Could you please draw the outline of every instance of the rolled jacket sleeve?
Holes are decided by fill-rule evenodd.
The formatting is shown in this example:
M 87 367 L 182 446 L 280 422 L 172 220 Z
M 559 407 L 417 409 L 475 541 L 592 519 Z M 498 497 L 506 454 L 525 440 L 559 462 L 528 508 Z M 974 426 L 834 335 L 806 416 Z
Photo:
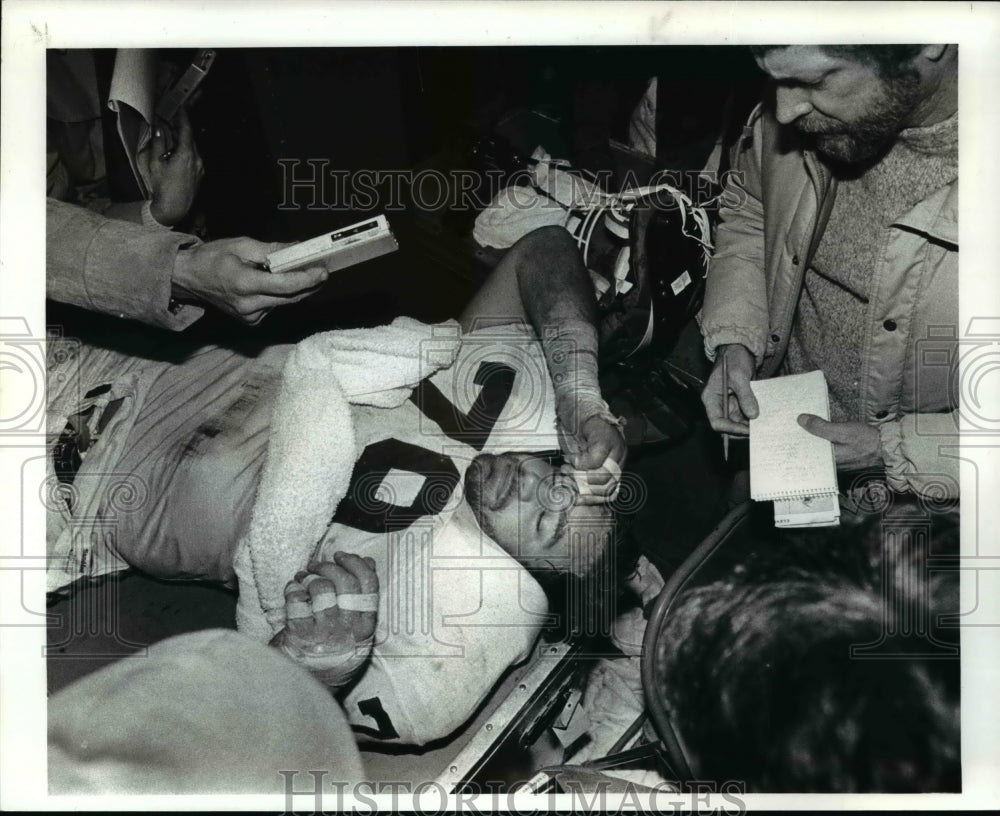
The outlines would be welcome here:
M 201 317 L 205 311 L 200 307 L 186 304 L 171 304 L 171 282 L 177 251 L 202 243 L 196 237 L 109 218 L 81 207 L 49 198 L 47 202 L 46 269 L 46 293 L 49 298 L 106 314 L 135 320 L 176 331 L 183 330 Z

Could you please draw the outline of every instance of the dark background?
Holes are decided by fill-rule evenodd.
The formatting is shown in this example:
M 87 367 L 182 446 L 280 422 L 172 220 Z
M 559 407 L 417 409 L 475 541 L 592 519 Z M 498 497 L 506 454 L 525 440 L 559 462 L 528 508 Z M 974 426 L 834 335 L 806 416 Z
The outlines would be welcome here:
M 221 49 L 191 114 L 206 170 L 199 206 L 209 238 L 246 235 L 266 240 L 302 240 L 385 210 L 389 195 L 366 211 L 307 209 L 308 192 L 296 192 L 297 210 L 280 210 L 285 172 L 278 160 L 301 162 L 299 173 L 310 172 L 306 160 L 325 160 L 336 170 L 485 169 L 476 145 L 500 133 L 501 162 L 514 153 L 525 155 L 542 142 L 552 155 L 571 159 L 576 166 L 597 170 L 608 167 L 608 137 L 627 143 L 627 119 L 654 74 L 670 92 L 671 107 L 660 123 L 660 142 L 677 148 L 668 159 L 682 169 L 697 158 L 685 154 L 685 147 L 717 132 L 724 98 L 730 88 L 738 88 L 743 109 L 756 95 L 761 77 L 746 48 L 718 46 L 664 47 L 587 47 L 562 47 Z M 388 214 L 402 251 L 344 272 L 307 303 L 272 313 L 263 328 L 277 339 L 291 339 L 330 325 L 381 323 L 401 313 L 431 321 L 456 316 L 488 271 L 468 239 L 475 213 L 446 207 L 443 212 L 392 211 Z M 181 61 L 189 54 L 175 51 L 167 56 Z
M 628 119 L 651 77 L 659 76 L 661 111 L 657 125 L 661 167 L 700 170 L 720 128 L 727 95 L 734 94 L 729 133 L 734 136 L 758 95 L 762 76 L 746 48 L 729 46 L 626 47 L 622 46 L 425 47 L 218 49 L 214 63 L 188 110 L 206 172 L 190 219 L 177 227 L 209 239 L 246 235 L 267 241 L 299 241 L 384 211 L 400 243 L 400 252 L 340 272 L 310 300 L 274 311 L 252 331 L 231 319 L 211 313 L 186 334 L 191 338 L 243 337 L 291 343 L 321 329 L 385 323 L 402 313 L 430 322 L 457 316 L 497 260 L 495 252 L 482 252 L 470 238 L 476 210 L 447 204 L 433 211 L 405 205 L 407 198 L 384 189 L 363 208 L 350 209 L 334 195 L 332 181 L 313 209 L 309 190 L 285 190 L 287 171 L 279 162 L 296 162 L 296 178 L 313 172 L 307 162 L 324 162 L 327 169 L 353 175 L 361 171 L 462 171 L 511 170 L 540 143 L 553 155 L 593 172 L 610 169 L 609 137 L 627 144 Z M 50 303 L 49 323 L 74 325 L 84 332 L 116 330 L 93 316 Z M 165 49 L 160 57 L 184 70 L 194 49 Z M 504 185 L 496 177 L 476 191 L 485 204 Z M 280 208 L 288 197 L 294 207 Z

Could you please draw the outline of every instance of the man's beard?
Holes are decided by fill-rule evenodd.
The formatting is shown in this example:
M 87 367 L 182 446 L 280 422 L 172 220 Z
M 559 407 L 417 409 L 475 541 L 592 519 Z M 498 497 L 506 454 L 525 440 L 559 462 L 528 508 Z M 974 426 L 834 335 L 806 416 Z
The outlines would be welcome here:
M 833 121 L 826 123 L 807 117 L 795 123 L 797 129 L 811 139 L 817 152 L 836 163 L 847 165 L 859 165 L 881 156 L 893 143 L 905 126 L 906 119 L 912 111 L 920 97 L 919 79 L 911 77 L 881 81 L 881 93 L 863 116 L 849 123 Z

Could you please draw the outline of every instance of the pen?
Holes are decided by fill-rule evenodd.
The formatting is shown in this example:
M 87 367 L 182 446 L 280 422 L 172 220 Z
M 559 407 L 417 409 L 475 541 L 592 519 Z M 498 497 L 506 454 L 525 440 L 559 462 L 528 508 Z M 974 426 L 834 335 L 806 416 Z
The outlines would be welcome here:
M 729 407 L 728 370 L 727 363 L 727 359 L 723 351 L 722 370 L 722 383 L 724 410 L 724 417 L 728 422 L 730 418 Z M 729 434 L 724 432 L 722 435 L 723 441 L 724 457 L 724 461 L 728 462 Z

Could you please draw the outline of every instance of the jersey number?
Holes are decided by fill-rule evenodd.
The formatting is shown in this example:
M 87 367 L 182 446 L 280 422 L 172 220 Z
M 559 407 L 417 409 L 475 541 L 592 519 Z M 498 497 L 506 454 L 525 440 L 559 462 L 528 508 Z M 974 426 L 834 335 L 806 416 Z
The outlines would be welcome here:
M 367 446 L 355 464 L 348 493 L 340 503 L 332 521 L 367 532 L 376 533 L 405 529 L 422 517 L 441 513 L 459 481 L 459 472 L 449 456 L 392 437 Z M 422 380 L 410 398 L 423 415 L 437 423 L 446 436 L 481 452 L 511 396 L 517 372 L 507 364 L 484 362 L 479 365 L 473 380 L 481 388 L 469 411 L 462 414 L 429 379 Z M 390 470 L 409 471 L 425 477 L 420 490 L 409 505 L 403 506 L 385 500 L 379 496 L 380 487 Z

